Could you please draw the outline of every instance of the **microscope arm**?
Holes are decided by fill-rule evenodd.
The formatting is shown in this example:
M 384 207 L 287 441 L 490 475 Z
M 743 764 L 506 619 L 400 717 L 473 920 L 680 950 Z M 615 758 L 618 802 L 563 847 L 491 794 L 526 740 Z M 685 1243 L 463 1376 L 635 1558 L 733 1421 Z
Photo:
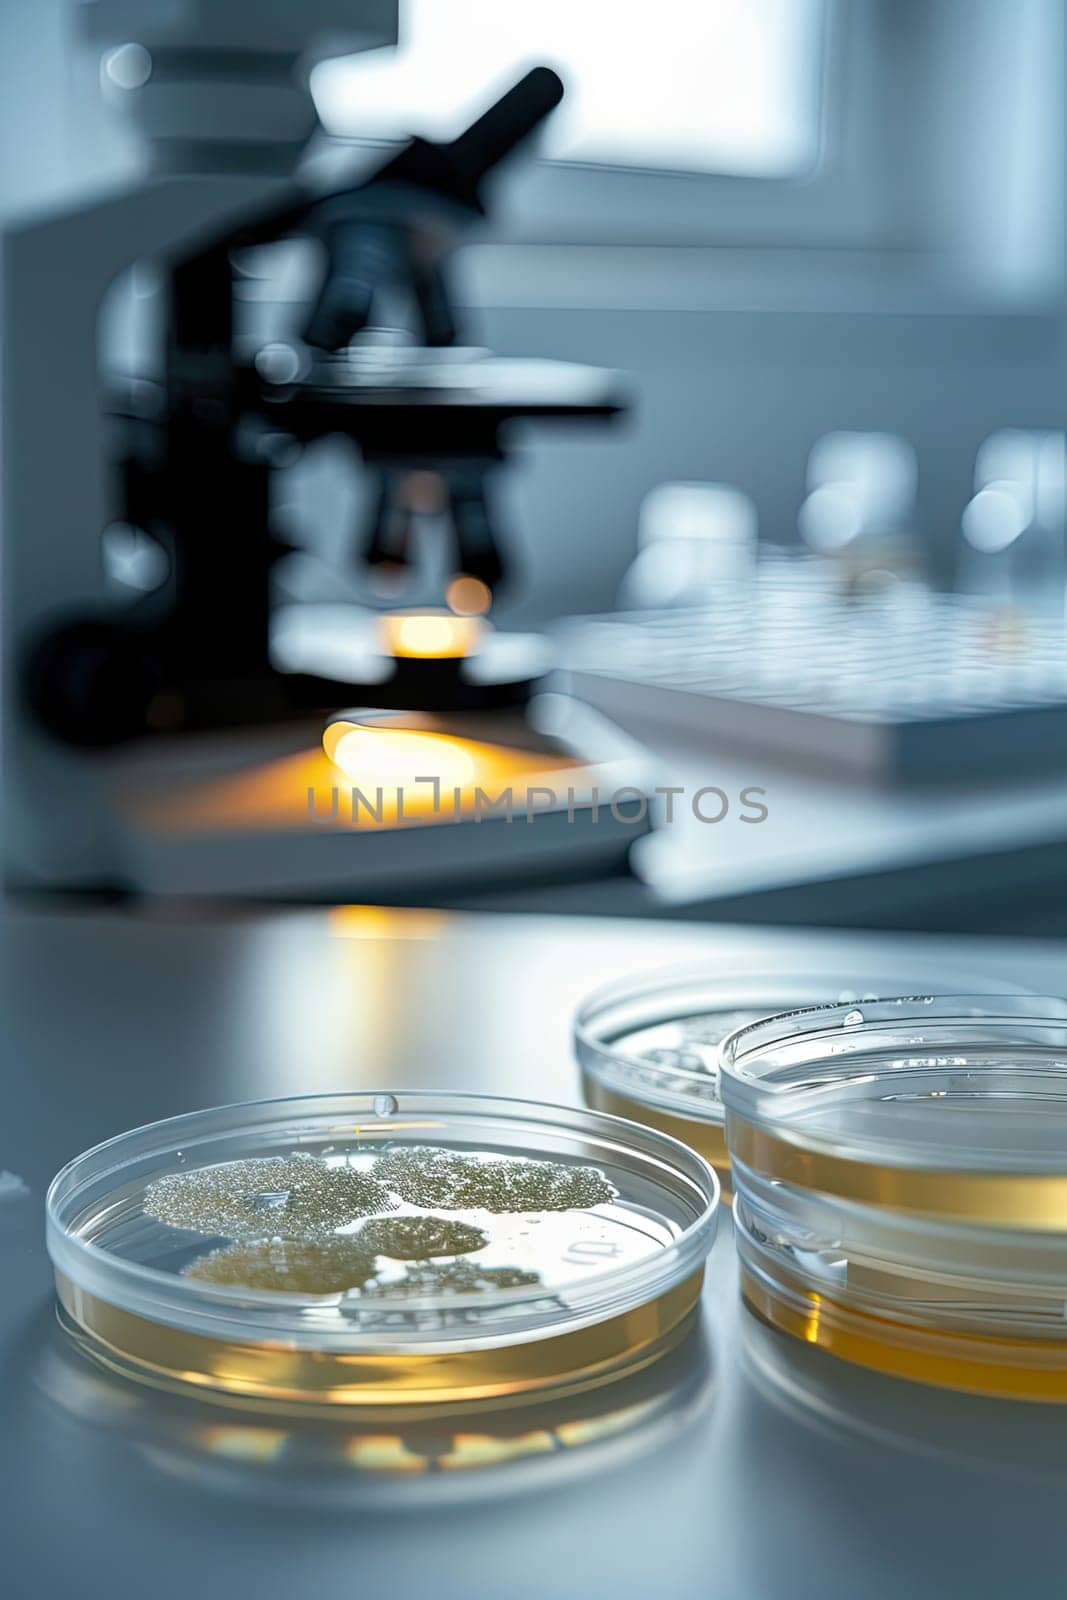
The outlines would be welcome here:
M 313 198 L 293 188 L 252 199 L 240 220 L 190 233 L 169 253 L 164 384 L 150 421 L 136 412 L 122 419 L 135 460 L 132 476 L 138 518 L 155 525 L 172 558 L 170 576 L 160 591 L 121 611 L 73 609 L 48 621 L 28 651 L 24 683 L 38 721 L 64 741 L 105 746 L 154 729 L 193 729 L 283 719 L 306 707 L 334 704 L 350 686 L 275 671 L 270 652 L 270 570 L 277 551 L 269 533 L 270 461 L 239 446 L 238 429 L 246 417 L 265 418 L 297 440 L 341 432 L 356 438 L 371 469 L 397 480 L 414 465 L 440 461 L 455 534 L 457 569 L 495 586 L 503 567 L 482 480 L 487 467 L 503 456 L 498 432 L 515 416 L 609 415 L 619 408 L 613 397 L 570 390 L 467 394 L 462 402 L 440 395 L 362 393 L 303 381 L 273 389 L 233 360 L 233 251 L 303 232 L 325 240 L 327 270 L 305 334 L 309 344 L 332 352 L 369 323 L 378 287 L 399 281 L 411 289 L 426 342 L 445 345 L 456 338 L 442 265 L 461 228 L 484 214 L 480 188 L 489 171 L 541 122 L 563 95 L 559 78 L 545 67 L 528 74 L 451 145 L 414 140 L 361 185 Z M 374 556 L 400 558 L 412 508 L 382 495 L 369 533 Z

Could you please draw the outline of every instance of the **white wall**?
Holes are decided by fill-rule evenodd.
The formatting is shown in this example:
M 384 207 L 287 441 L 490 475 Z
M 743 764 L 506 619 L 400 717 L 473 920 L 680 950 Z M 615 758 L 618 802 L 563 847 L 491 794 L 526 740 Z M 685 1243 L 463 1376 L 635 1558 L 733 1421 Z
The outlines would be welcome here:
M 112 112 L 101 103 L 96 68 L 91 58 L 77 45 L 78 7 L 69 0 L 0 0 L 0 219 L 24 211 L 41 209 L 121 178 L 136 162 L 133 144 Z

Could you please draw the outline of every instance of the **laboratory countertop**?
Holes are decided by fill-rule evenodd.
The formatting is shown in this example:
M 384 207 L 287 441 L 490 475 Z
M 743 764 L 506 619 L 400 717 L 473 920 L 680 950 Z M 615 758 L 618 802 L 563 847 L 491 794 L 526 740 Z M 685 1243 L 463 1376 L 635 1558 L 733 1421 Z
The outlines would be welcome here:
M 580 918 L 481 916 L 358 908 L 204 917 L 9 904 L 0 919 L 4 1100 L 0 1144 L 0 1250 L 5 1286 L 0 1298 L 0 1571 L 10 1596 L 189 1596 L 431 1595 L 499 1600 L 715 1596 L 717 1600 L 1054 1593 L 1062 1586 L 1067 1411 L 955 1396 L 864 1373 L 766 1329 L 739 1305 L 728 1217 L 711 1258 L 700 1330 L 661 1364 L 559 1414 L 546 1407 L 448 1421 L 404 1438 L 298 1425 L 159 1395 L 105 1374 L 70 1349 L 55 1324 L 43 1234 L 43 1193 L 54 1170 L 82 1149 L 133 1125 L 223 1101 L 334 1089 L 450 1087 L 578 1103 L 568 1030 L 575 1005 L 594 984 L 657 964 L 750 955 L 753 966 L 797 965 L 817 950 L 871 956 L 872 969 L 903 936 L 816 934 Z M 916 962 L 938 955 L 1040 990 L 1064 990 L 1067 952 L 1061 944 L 904 938 Z

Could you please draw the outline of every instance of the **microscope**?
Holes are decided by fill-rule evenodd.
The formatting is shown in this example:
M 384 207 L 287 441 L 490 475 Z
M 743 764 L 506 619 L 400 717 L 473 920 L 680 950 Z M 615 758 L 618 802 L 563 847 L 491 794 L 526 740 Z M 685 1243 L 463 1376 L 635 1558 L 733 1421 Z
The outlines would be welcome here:
M 149 174 L 118 191 L 8 229 L 3 244 L 3 716 L 6 879 L 16 887 L 351 897 L 371 889 L 532 870 L 540 854 L 559 867 L 578 851 L 600 864 L 624 850 L 636 828 L 596 802 L 601 788 L 641 790 L 632 749 L 613 727 L 545 689 L 541 642 L 495 634 L 484 617 L 508 567 L 490 488 L 519 422 L 610 418 L 625 409 L 616 375 L 563 362 L 500 360 L 462 345 L 447 273 L 454 245 L 484 216 L 494 170 L 534 132 L 564 93 L 554 71 L 534 67 L 451 144 L 415 138 L 369 173 L 326 187 L 308 180 L 299 164 L 317 128 L 306 75 L 317 59 L 395 44 L 397 0 L 302 0 L 301 5 L 244 0 L 95 0 L 77 9 L 103 73 L 133 112 L 152 156 Z M 335 435 L 355 445 L 370 493 L 352 559 L 400 584 L 417 558 L 419 523 L 429 518 L 447 550 L 440 604 L 374 616 L 350 607 L 339 650 L 306 635 L 297 664 L 279 643 L 273 573 L 290 548 L 271 519 L 276 476 L 295 451 Z M 240 327 L 241 261 L 293 239 L 313 240 L 319 276 L 283 337 L 257 341 Z M 101 370 L 99 313 L 112 284 L 132 266 L 150 271 L 155 311 L 154 364 L 132 375 Z M 381 774 L 429 781 L 435 754 L 450 757 L 454 805 L 448 819 L 381 803 Z M 119 529 L 157 576 L 119 602 L 106 587 L 101 534 Z M 369 825 L 323 826 L 319 802 L 352 779 L 380 796 Z M 515 820 L 514 778 L 543 798 L 535 829 L 500 828 Z M 409 321 L 402 340 L 383 331 L 380 305 L 402 301 Z M 506 809 L 494 805 L 487 778 L 510 795 Z

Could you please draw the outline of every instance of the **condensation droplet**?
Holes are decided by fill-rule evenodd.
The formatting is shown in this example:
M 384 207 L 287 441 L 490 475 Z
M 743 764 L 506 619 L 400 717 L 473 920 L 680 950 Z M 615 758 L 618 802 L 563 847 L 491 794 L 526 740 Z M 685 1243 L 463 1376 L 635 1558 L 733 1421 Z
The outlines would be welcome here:
M 373 1103 L 373 1110 L 376 1116 L 384 1118 L 389 1117 L 396 1113 L 398 1109 L 398 1100 L 391 1094 L 379 1094 L 374 1096 Z

